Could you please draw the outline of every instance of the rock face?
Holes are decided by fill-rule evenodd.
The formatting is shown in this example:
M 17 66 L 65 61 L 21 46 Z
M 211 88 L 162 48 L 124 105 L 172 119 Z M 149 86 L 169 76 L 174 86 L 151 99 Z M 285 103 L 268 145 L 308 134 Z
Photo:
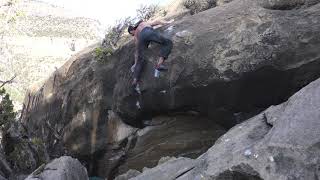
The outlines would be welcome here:
M 9 177 L 11 175 L 12 171 L 11 167 L 10 166 L 5 157 L 4 153 L 2 151 L 1 149 L 0 158 L 0 180 L 2 180 L 2 176 L 4 180 L 4 177 Z
M 320 141 L 320 120 L 320 78 L 307 86 L 293 96 L 286 102 L 277 106 L 272 106 L 260 114 L 234 127 L 216 142 L 215 145 L 199 158 L 195 160 L 196 162 L 189 168 L 190 170 L 176 179 L 232 179 L 249 179 L 258 180 L 263 179 L 268 180 L 277 179 L 281 180 L 298 179 L 319 179 L 320 175 L 319 173 L 320 153 L 319 145 Z M 169 163 L 165 163 L 141 174 L 133 179 L 158 179 L 159 175 L 155 173 L 147 173 L 151 171 L 157 172 L 168 169 L 179 168 L 165 176 L 175 177 L 167 179 L 175 179 L 177 171 L 183 171 L 186 169 L 177 165 L 171 166 Z
M 140 174 L 142 174 L 138 171 L 134 170 L 130 170 L 125 174 L 121 175 L 115 178 L 115 180 L 125 180 L 138 176 Z
M 175 179 L 179 178 L 180 175 L 185 173 L 191 170 L 195 167 L 196 160 L 191 159 L 187 158 L 173 158 L 166 162 L 162 164 L 161 164 L 155 168 L 149 169 L 135 177 L 131 179 L 134 180 L 142 180 L 149 179 L 168 180 Z
M 132 136 L 130 136 L 126 146 L 128 148 L 123 159 L 124 162 L 119 165 L 117 174 L 118 173 L 122 174 L 130 169 L 135 169 L 140 171 L 145 167 L 154 167 L 159 161 L 160 157 L 167 156 L 180 156 L 196 158 L 213 145 L 217 138 L 219 138 L 226 131 L 221 127 L 215 124 L 213 120 L 199 117 L 198 116 L 176 115 L 178 116 L 166 117 L 156 117 L 151 121 L 147 122 L 150 126 L 138 131 Z M 101 170 L 105 172 L 104 166 L 101 166 Z M 104 158 L 101 162 L 105 162 Z
M 64 156 L 54 160 L 52 162 L 44 166 L 40 166 L 39 168 L 26 178 L 26 180 L 35 180 L 39 179 L 46 180 L 58 180 L 56 179 L 63 180 L 89 180 L 85 167 L 81 165 L 81 163 L 77 160 L 67 156 Z
M 209 10 L 187 18 L 173 25 L 173 31 L 164 31 L 174 40 L 174 49 L 167 63 L 170 71 L 157 80 L 152 76 L 153 66 L 157 53 L 156 48 L 146 55 L 147 62 L 142 81 L 142 88 L 147 90 L 142 96 L 141 109 L 134 106 L 138 97 L 130 92 L 130 73 L 124 70 L 130 67 L 131 57 L 126 55 L 133 53 L 128 46 L 120 50 L 119 54 L 122 63 L 119 67 L 117 82 L 114 91 L 113 102 L 113 110 L 119 114 L 127 123 L 135 125 L 137 120 L 149 114 L 155 114 L 174 110 L 191 109 L 213 117 L 221 111 L 236 112 L 249 111 L 256 107 L 264 108 L 284 101 L 291 94 L 305 85 L 310 80 L 315 80 L 319 75 L 319 52 L 317 48 L 319 41 L 317 26 L 319 20 L 317 15 L 319 4 L 306 8 L 295 10 L 294 14 L 289 11 L 274 11 L 261 7 L 256 1 L 238 0 Z M 244 11 L 249 8 L 249 12 Z M 168 92 L 163 95 L 163 91 Z
M 30 92 L 26 98 L 22 121 L 33 136 L 42 137 L 47 144 L 49 154 L 53 157 L 68 153 L 88 163 L 89 174 L 114 177 L 119 173 L 133 168 L 135 163 L 139 168 L 155 164 L 165 152 L 170 156 L 182 156 L 195 150 L 205 151 L 196 145 L 196 139 L 203 138 L 202 129 L 209 134 L 213 144 L 220 133 L 247 118 L 257 114 L 270 106 L 284 102 L 293 94 L 312 81 L 320 77 L 320 22 L 320 4 L 315 2 L 296 5 L 292 10 L 272 10 L 276 6 L 271 3 L 268 9 L 257 0 L 235 0 L 226 4 L 177 21 L 169 27 L 164 27 L 159 30 L 174 41 L 174 47 L 172 53 L 166 63 L 169 68 L 168 72 L 164 73 L 157 79 L 153 77 L 154 63 L 157 58 L 159 47 L 152 44 L 145 56 L 146 62 L 142 76 L 141 88 L 144 92 L 140 96 L 131 89 L 132 74 L 129 70 L 134 60 L 134 45 L 132 41 L 119 49 L 111 56 L 105 57 L 104 62 L 97 62 L 94 57 L 94 46 L 88 48 L 72 58 L 60 69 L 56 71 L 44 85 L 37 91 Z M 247 126 L 247 132 L 255 131 L 250 139 L 258 141 L 263 136 L 259 133 L 269 133 L 270 126 L 263 121 L 255 121 Z M 148 121 L 154 122 L 156 116 L 177 119 L 173 126 L 158 126 L 142 136 L 137 135 L 149 128 Z M 173 145 L 165 140 L 179 141 L 180 135 L 182 140 L 190 138 L 191 151 L 180 146 Z M 235 176 L 248 166 L 242 164 L 234 168 L 239 169 Z M 149 146 L 153 151 L 148 155 L 140 152 L 148 151 Z M 189 118 L 179 118 L 178 111 Z M 174 132 L 173 129 L 182 130 L 185 134 Z M 256 170 L 249 173 L 258 177 Z M 168 151 L 162 151 L 162 147 L 166 149 L 174 148 Z M 196 128 L 194 137 L 191 128 Z M 189 112 L 196 115 L 190 118 Z M 139 131 L 134 128 L 147 128 Z M 216 130 L 209 133 L 210 127 Z M 184 119 L 191 123 L 185 125 Z M 142 154 L 144 158 L 137 158 Z

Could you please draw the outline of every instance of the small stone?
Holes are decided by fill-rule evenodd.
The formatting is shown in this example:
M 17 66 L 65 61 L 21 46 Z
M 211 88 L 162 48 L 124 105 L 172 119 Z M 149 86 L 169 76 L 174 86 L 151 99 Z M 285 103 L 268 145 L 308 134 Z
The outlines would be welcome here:
M 136 103 L 137 108 L 140 109 L 141 109 L 140 102 L 138 100 Z
M 135 88 L 136 92 L 139 94 L 141 94 L 140 85 L 138 83 Z
M 273 156 L 270 156 L 269 159 L 269 161 L 274 162 L 274 160 Z
M 171 26 L 167 28 L 166 31 L 170 32 L 173 31 L 173 26 Z
M 246 149 L 248 150 L 245 150 L 244 154 L 247 158 L 248 157 L 252 155 L 252 151 L 250 149 Z

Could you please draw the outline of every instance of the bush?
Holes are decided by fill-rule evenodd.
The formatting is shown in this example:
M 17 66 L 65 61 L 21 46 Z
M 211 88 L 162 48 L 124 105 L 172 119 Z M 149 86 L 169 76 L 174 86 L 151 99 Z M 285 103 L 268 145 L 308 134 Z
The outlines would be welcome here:
M 3 130 L 7 130 L 10 126 L 10 124 L 14 121 L 16 114 L 16 112 L 14 112 L 14 107 L 11 99 L 10 98 L 8 93 L 6 93 L 5 89 L 1 89 L 0 92 L 0 125 L 2 129 Z
M 183 3 L 184 6 L 188 9 L 189 9 L 191 14 L 195 14 L 206 10 L 216 6 L 216 0 L 184 0 Z
M 113 54 L 113 49 L 106 47 L 98 47 L 94 50 L 94 54 L 95 58 L 96 59 L 101 62 L 104 62 L 105 57 L 109 56 Z
M 129 25 L 133 24 L 134 19 L 130 18 L 131 17 L 127 17 L 123 19 L 121 19 L 116 21 L 115 25 L 111 27 L 111 25 L 107 30 L 107 32 L 103 41 L 102 46 L 106 48 L 110 48 L 114 50 L 118 48 L 119 46 L 119 42 L 120 40 L 126 32 L 127 29 Z
M 127 33 L 127 28 L 131 25 L 135 24 L 138 20 L 142 20 L 146 21 L 157 16 L 164 16 L 166 15 L 166 11 L 161 9 L 158 5 L 150 5 L 148 6 L 140 6 L 139 10 L 138 8 L 136 14 L 135 18 L 127 17 L 116 21 L 115 25 L 108 27 L 105 37 L 102 43 L 102 47 L 108 52 L 106 53 L 112 52 L 116 49 L 120 47 L 125 41 Z M 100 49 L 97 49 L 97 54 L 99 58 L 100 54 L 104 55 Z
M 165 16 L 167 12 L 163 9 L 162 9 L 157 5 L 141 5 L 139 9 L 137 9 L 137 13 L 136 17 L 137 19 L 146 21 L 151 19 L 155 17 L 156 16 Z

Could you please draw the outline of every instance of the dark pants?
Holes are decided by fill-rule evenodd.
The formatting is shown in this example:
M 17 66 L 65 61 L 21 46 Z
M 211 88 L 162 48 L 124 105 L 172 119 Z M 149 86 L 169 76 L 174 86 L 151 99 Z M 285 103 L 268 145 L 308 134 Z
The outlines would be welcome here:
M 134 79 L 135 77 L 138 81 L 139 80 L 142 70 L 143 66 L 145 62 L 144 57 L 144 53 L 148 47 L 151 41 L 159 44 L 161 45 L 160 53 L 159 56 L 165 58 L 163 59 L 167 59 L 171 51 L 173 44 L 171 40 L 164 37 L 161 34 L 150 27 L 146 27 L 140 32 L 138 42 L 138 59 L 134 72 Z

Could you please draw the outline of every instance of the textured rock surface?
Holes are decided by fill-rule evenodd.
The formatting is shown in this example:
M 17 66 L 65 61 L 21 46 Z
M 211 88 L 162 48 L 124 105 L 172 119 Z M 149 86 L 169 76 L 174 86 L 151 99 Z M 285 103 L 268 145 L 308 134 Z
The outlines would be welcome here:
M 120 51 L 121 64 L 117 73 L 117 83 L 114 90 L 113 109 L 128 123 L 135 124 L 138 119 L 146 115 L 181 109 L 192 109 L 211 116 L 221 109 L 234 112 L 248 111 L 255 107 L 265 107 L 282 102 L 291 94 L 319 76 L 319 57 L 318 44 L 320 43 L 318 35 L 319 15 L 319 3 L 306 9 L 300 9 L 293 11 L 274 11 L 262 8 L 255 0 L 240 0 L 231 2 L 223 6 L 217 7 L 187 18 L 175 24 L 172 32 L 166 31 L 174 41 L 174 50 L 167 63 L 170 68 L 169 72 L 163 75 L 158 81 L 152 76 L 153 68 L 153 62 L 156 58 L 156 48 L 146 55 L 148 59 L 142 81 L 142 88 L 147 90 L 142 96 L 141 109 L 135 107 L 137 96 L 129 91 L 130 73 L 124 70 L 130 68 L 131 57 L 125 55 L 133 53 L 130 48 L 125 48 Z M 163 95 L 163 91 L 168 92 Z M 249 12 L 243 11 L 249 9 Z
M 131 169 L 135 169 L 140 171 L 145 167 L 154 167 L 162 156 L 180 156 L 196 158 L 213 145 L 217 138 L 219 138 L 226 131 L 221 127 L 215 124 L 213 120 L 204 118 L 179 115 L 181 116 L 165 117 L 156 117 L 150 122 L 152 126 L 150 126 L 138 131 L 135 136 L 133 136 L 130 142 L 131 146 L 127 152 L 124 159 L 124 163 L 120 164 L 118 173 L 123 173 Z
M 293 96 L 286 102 L 280 105 L 271 107 L 249 120 L 234 127 L 216 142 L 216 144 L 200 157 L 196 161 L 194 168 L 177 179 L 233 179 L 249 179 L 258 180 L 262 179 L 269 180 L 277 179 L 281 180 L 298 179 L 319 179 L 320 175 L 319 173 L 320 153 L 319 145 L 320 141 L 320 134 L 319 130 L 320 126 L 320 78 L 307 86 Z M 143 173 L 137 177 L 145 177 L 145 179 L 153 179 L 159 176 L 155 173 L 151 174 Z M 154 171 L 159 168 L 164 169 L 171 167 L 168 165 L 161 165 L 152 169 Z M 176 171 L 184 169 L 177 166 L 172 167 L 177 169 Z M 171 175 L 175 174 L 171 171 Z
M 154 168 L 146 170 L 146 171 L 139 175 L 131 179 L 134 180 L 144 180 L 149 179 L 166 180 L 175 179 L 179 178 L 180 175 L 185 173 L 191 170 L 195 167 L 195 164 L 196 160 L 194 160 L 187 158 L 174 158 Z
M 154 167 L 162 156 L 180 156 L 196 158 L 214 144 L 215 140 L 221 136 L 225 131 L 223 128 L 215 124 L 214 121 L 196 116 L 186 115 L 175 115 L 173 116 L 166 116 L 156 117 L 149 121 L 144 122 L 149 126 L 140 130 L 136 130 L 132 133 L 127 135 L 125 139 L 115 141 L 111 144 L 109 146 L 101 157 L 99 156 L 96 157 L 96 166 L 92 167 L 99 176 L 109 177 L 111 179 L 115 177 L 116 175 L 125 173 L 130 169 L 135 169 L 141 171 L 145 167 Z M 121 128 L 117 127 L 114 127 L 113 134 L 117 134 Z M 109 118 L 110 121 L 113 118 Z
M 11 175 L 12 171 L 12 170 L 8 162 L 7 161 L 3 152 L 0 152 L 0 180 L 2 180 L 1 177 L 9 177 Z
M 40 166 L 39 168 L 26 178 L 26 180 L 36 180 L 38 179 L 47 180 L 89 180 L 85 167 L 81 165 L 81 163 L 77 160 L 67 156 L 64 156 L 54 160 L 48 164 L 44 166 Z
M 139 175 L 140 174 L 142 173 L 136 170 L 130 170 L 128 171 L 127 172 L 127 173 L 121 175 L 116 177 L 115 180 L 127 180 L 131 178 L 133 178 Z

